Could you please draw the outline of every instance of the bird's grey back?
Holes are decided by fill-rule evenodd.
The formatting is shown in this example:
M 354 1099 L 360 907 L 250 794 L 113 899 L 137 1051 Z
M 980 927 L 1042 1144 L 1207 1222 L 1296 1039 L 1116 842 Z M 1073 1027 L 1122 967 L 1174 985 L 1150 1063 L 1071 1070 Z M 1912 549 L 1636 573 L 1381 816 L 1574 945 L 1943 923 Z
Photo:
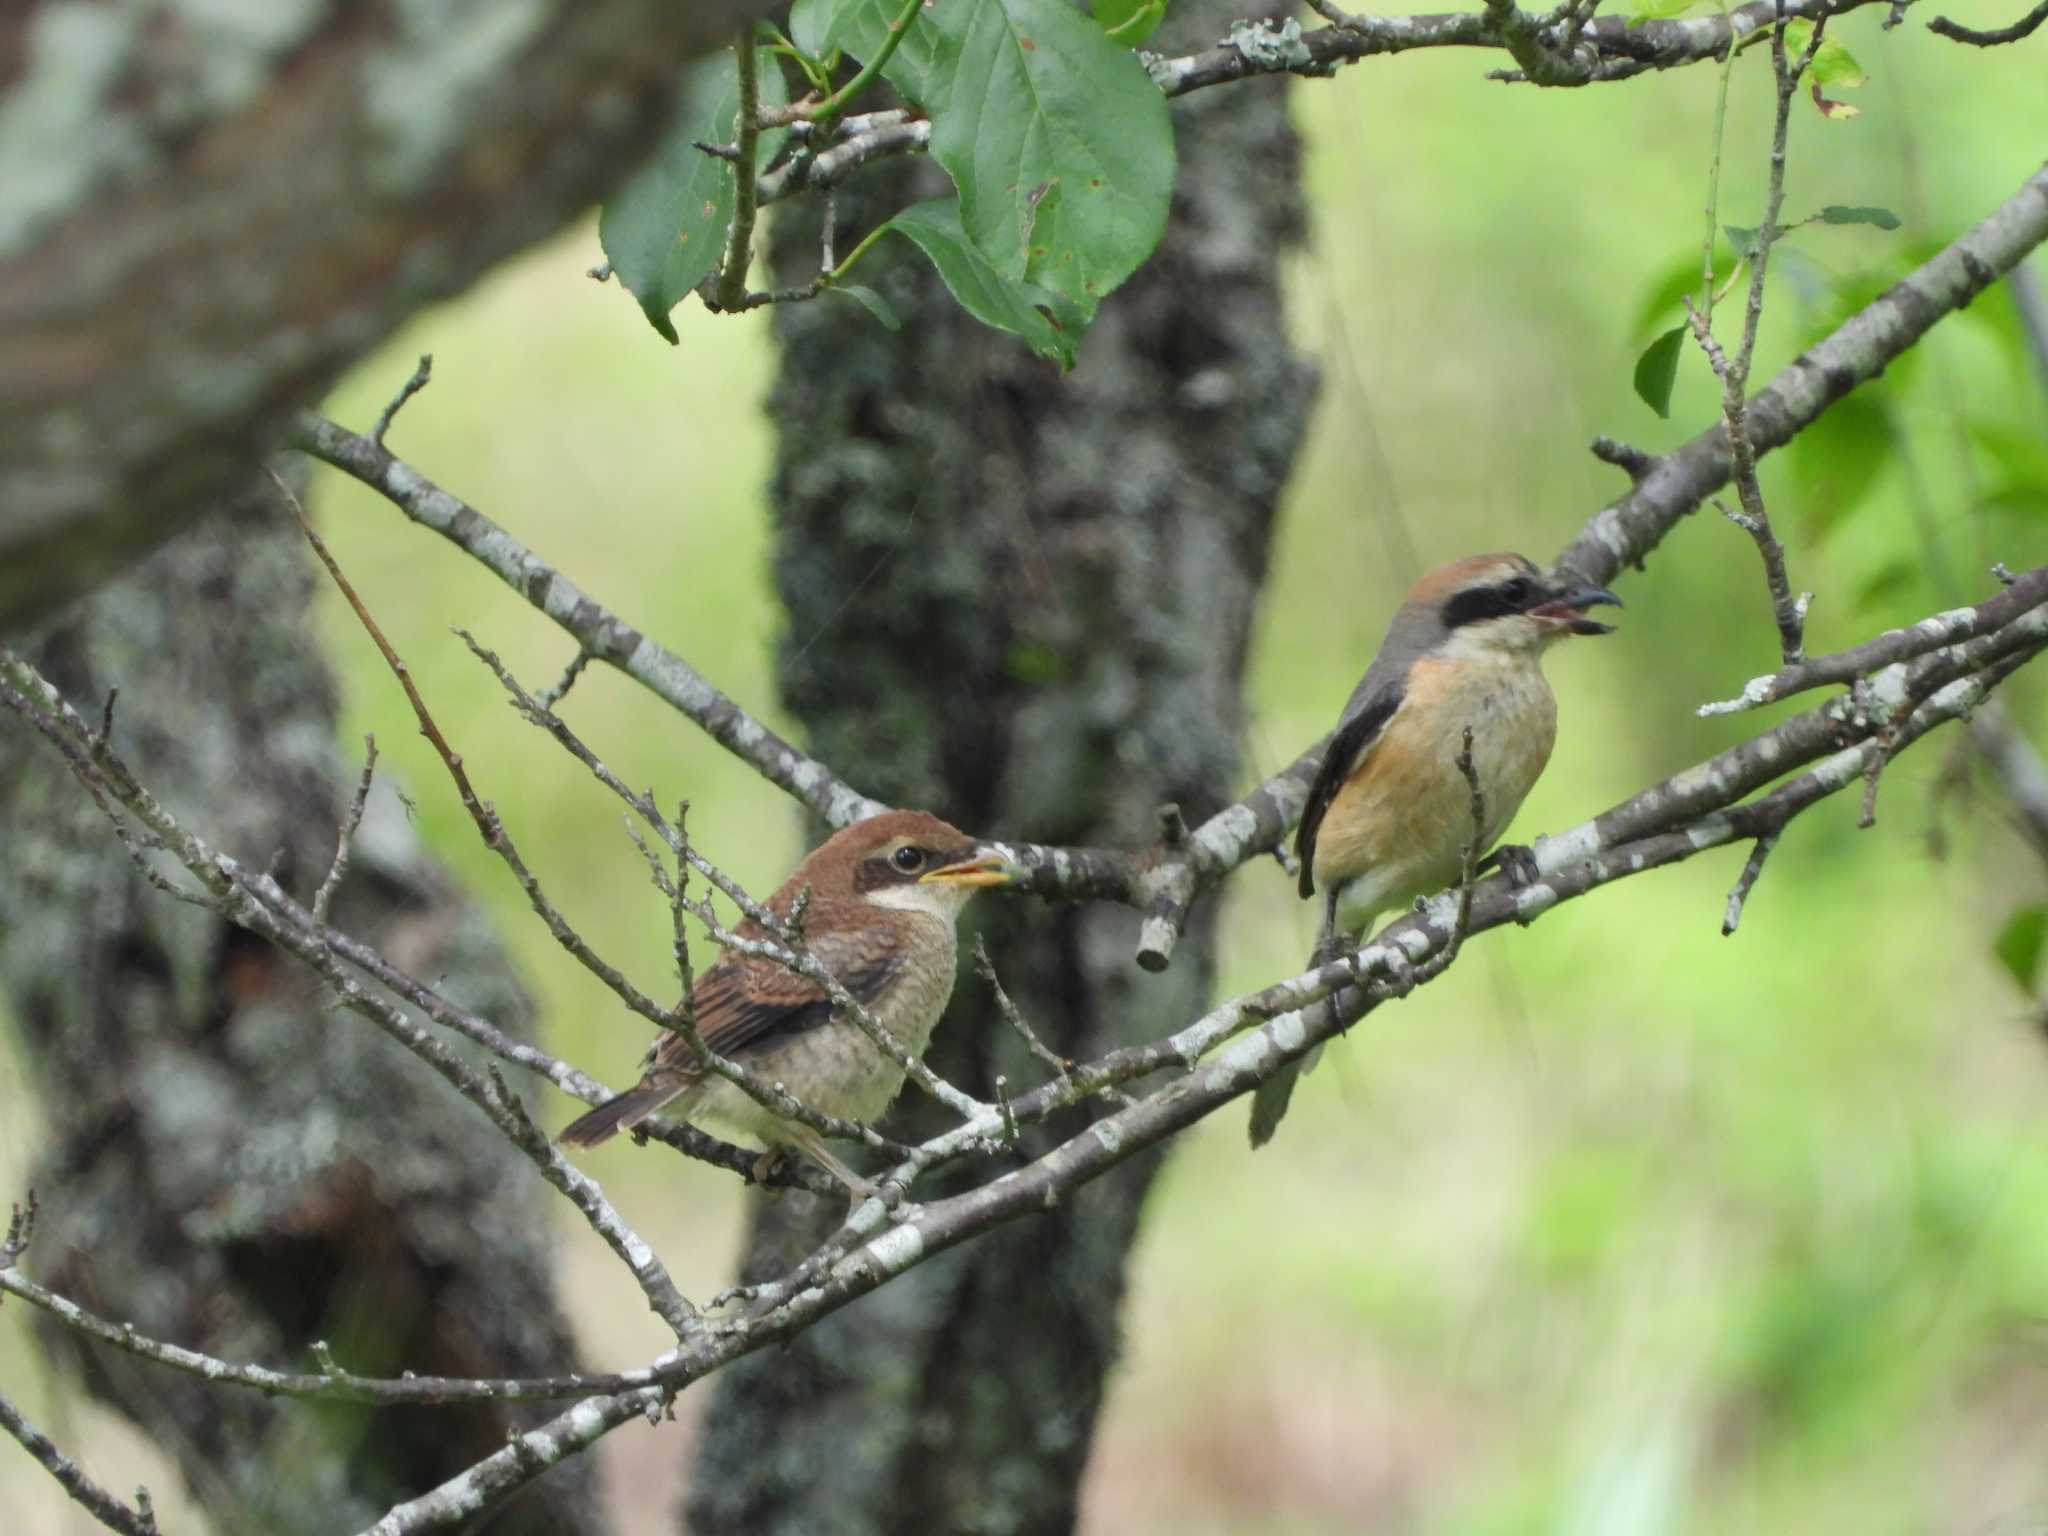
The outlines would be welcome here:
M 1397 609 L 1374 661 L 1346 704 L 1339 721 L 1340 730 L 1386 695 L 1401 693 L 1415 660 L 1440 645 L 1447 635 L 1439 602 L 1412 597 Z

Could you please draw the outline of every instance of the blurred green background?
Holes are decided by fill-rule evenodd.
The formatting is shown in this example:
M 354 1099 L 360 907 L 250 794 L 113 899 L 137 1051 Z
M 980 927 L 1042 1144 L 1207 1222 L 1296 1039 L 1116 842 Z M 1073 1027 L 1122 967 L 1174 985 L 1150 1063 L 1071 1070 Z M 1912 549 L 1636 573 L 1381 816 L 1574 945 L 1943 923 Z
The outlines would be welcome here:
M 1488 934 L 1442 982 L 1369 1020 L 1309 1079 L 1276 1143 L 1253 1158 L 1234 1111 L 1181 1140 L 1138 1248 L 1128 1339 L 1085 1492 L 1090 1532 L 2008 1532 L 2048 1526 L 2048 1043 L 2039 1006 L 1991 959 L 1988 935 L 2042 892 L 2044 873 L 1957 756 L 1951 731 L 1888 771 L 1872 831 L 1838 798 L 1795 824 L 1730 940 L 1717 927 L 1742 852 L 1728 849 L 1560 908 L 1531 930 Z M 1255 655 L 1247 785 L 1326 730 L 1417 567 L 1485 547 L 1549 557 L 1623 482 L 1583 447 L 1597 431 L 1661 450 L 1707 424 L 1715 397 L 1703 362 L 1685 357 L 1669 423 L 1630 394 L 1634 356 L 1676 313 L 1645 308 L 1698 255 L 1716 76 L 1702 67 L 1597 90 L 1540 92 L 1485 82 L 1491 57 L 1444 51 L 1378 61 L 1294 90 L 1308 149 L 1313 245 L 1289 260 L 1298 338 L 1325 370 L 1315 430 L 1289 499 Z M 360 429 L 428 350 L 436 377 L 395 426 L 390 444 L 778 726 L 766 531 L 768 324 L 678 312 L 681 348 L 661 345 L 618 289 L 586 280 L 595 234 L 584 226 L 415 324 L 338 389 L 329 411 Z M 1813 443 L 1767 461 L 1764 479 L 1823 650 L 1989 589 L 1986 564 L 2048 558 L 2048 405 L 2001 289 L 1950 321 Z M 1904 228 L 1802 230 L 1775 270 L 1758 376 L 2015 190 L 2048 148 L 2041 40 L 1981 53 L 1927 35 L 1918 9 L 1891 34 L 1866 10 L 1835 27 L 1871 74 L 1852 121 L 1794 117 L 1787 214 L 1839 202 L 1895 208 Z M 313 500 L 335 548 L 561 907 L 650 990 L 666 987 L 665 918 L 609 797 L 507 708 L 448 628 L 467 626 L 535 686 L 570 659 L 569 642 L 487 575 L 356 487 L 323 475 Z M 1776 644 L 1750 541 L 1708 511 L 1622 582 L 1622 635 L 1554 656 L 1563 742 L 1514 835 L 1560 829 L 1759 727 L 1762 717 L 1700 722 L 1692 709 L 1772 665 Z M 372 730 L 433 841 L 495 908 L 545 1009 L 548 1042 L 614 1082 L 628 1078 L 646 1033 L 556 950 L 471 831 L 364 636 L 332 601 L 322 618 L 347 679 L 350 740 Z M 564 712 L 629 780 L 690 801 L 699 845 L 759 890 L 800 850 L 795 809 L 632 684 L 593 668 Z M 739 1186 L 670 1156 L 613 1146 L 590 1161 L 696 1296 L 722 1283 L 739 1234 Z M 116 1489 L 148 1478 L 170 1529 L 196 1528 L 171 1475 L 119 1423 L 43 1372 L 19 1306 L 0 1311 L 0 1372 L 22 1404 Z M 1311 941 L 1310 913 L 1270 863 L 1231 883 L 1222 986 L 1236 992 L 1296 970 Z M 572 1219 L 561 1221 L 563 1262 L 592 1364 L 636 1363 L 661 1342 L 632 1285 Z M 698 1391 L 670 1425 L 622 1429 L 602 1452 L 625 1531 L 671 1530 Z M 1729 103 L 1723 221 L 1760 223 L 1769 66 L 1742 64 Z M 0 1505 L 11 1531 L 90 1530 L 18 1452 L 0 1452 Z M 0 1052 L 0 1186 L 21 1188 L 37 1137 L 20 1063 Z M 2005 698 L 2040 742 L 2042 679 L 2023 675 Z M 2010 21 L 2006 3 L 1955 6 L 1965 24 Z

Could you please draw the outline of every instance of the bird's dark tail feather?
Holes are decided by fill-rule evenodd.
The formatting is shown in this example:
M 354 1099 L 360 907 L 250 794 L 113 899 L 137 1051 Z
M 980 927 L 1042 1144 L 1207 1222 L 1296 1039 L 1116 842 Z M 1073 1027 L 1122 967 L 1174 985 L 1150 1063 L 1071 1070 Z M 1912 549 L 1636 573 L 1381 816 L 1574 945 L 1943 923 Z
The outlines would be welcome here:
M 1288 1064 L 1258 1085 L 1254 1092 L 1248 1128 L 1250 1146 L 1255 1149 L 1269 1142 L 1287 1111 L 1296 1085 L 1302 1073 L 1313 1069 L 1321 1058 L 1322 1044 L 1317 1044 L 1296 1061 Z M 1335 933 L 1335 907 L 1336 893 L 1333 889 L 1327 898 L 1323 929 L 1310 961 L 1312 967 L 1321 966 L 1336 958 L 1342 949 Z
M 688 1085 L 671 1075 L 649 1076 L 636 1086 L 601 1104 L 573 1122 L 558 1135 L 558 1141 L 567 1145 L 589 1147 L 601 1144 L 622 1130 L 629 1129 L 677 1097 Z
M 1291 1062 L 1259 1084 L 1254 1092 L 1248 1130 L 1250 1145 L 1255 1149 L 1264 1145 L 1271 1139 L 1286 1112 L 1302 1068 L 1300 1062 Z

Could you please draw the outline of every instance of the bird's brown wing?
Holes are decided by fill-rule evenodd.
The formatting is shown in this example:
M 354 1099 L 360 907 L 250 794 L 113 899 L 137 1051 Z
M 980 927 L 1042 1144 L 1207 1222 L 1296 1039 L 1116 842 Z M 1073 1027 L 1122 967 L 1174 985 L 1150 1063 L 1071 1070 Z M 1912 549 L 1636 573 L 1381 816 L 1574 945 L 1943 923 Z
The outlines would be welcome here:
M 1402 702 L 1403 688 L 1391 685 L 1370 695 L 1349 712 L 1331 739 L 1308 796 L 1297 832 L 1295 847 L 1300 867 L 1299 892 L 1304 899 L 1314 895 L 1313 861 L 1316 838 L 1325 812 L 1356 766 L 1359 757 L 1379 735 Z
M 699 976 L 692 995 L 697 1026 L 704 1043 L 720 1056 L 741 1058 L 828 1023 L 834 1011 L 830 997 L 816 983 L 767 958 L 732 955 Z M 848 935 L 827 933 L 810 941 L 810 951 L 854 997 L 866 1002 L 880 993 L 901 965 L 901 947 L 885 942 L 873 931 Z M 696 1061 L 680 1034 L 666 1033 L 656 1046 L 656 1058 L 661 1065 L 695 1070 Z

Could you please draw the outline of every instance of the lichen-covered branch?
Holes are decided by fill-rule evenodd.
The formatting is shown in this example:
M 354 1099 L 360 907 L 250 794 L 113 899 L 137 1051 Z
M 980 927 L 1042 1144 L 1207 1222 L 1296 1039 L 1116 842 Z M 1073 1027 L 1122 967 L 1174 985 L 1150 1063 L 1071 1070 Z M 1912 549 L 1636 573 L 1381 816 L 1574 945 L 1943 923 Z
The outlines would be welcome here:
M 692 719 L 713 738 L 837 827 L 886 809 L 847 786 L 830 769 L 799 751 L 749 714 L 677 656 L 619 619 L 480 511 L 438 487 L 374 442 L 311 413 L 300 413 L 293 430 L 292 445 L 370 486 L 420 525 L 438 533 L 485 566 L 571 635 L 588 655 L 620 670 Z
M 1857 386 L 1879 375 L 1944 317 L 1963 307 L 2048 237 L 2048 166 L 2042 167 L 1990 215 L 1790 363 L 1745 405 L 1750 440 L 1759 456 L 1781 446 Z M 1630 492 L 1594 516 L 1561 554 L 1556 565 L 1591 580 L 1607 582 L 1624 567 L 1641 563 L 1676 523 L 1730 481 L 1731 461 L 1725 431 L 1718 425 L 1667 454 L 1644 457 L 1632 473 Z
M 1701 705 L 1698 712 L 1701 716 L 1735 713 L 1765 705 L 1813 688 L 1854 682 L 1891 663 L 1909 660 L 1933 650 L 2004 628 L 2025 613 L 2048 602 L 2048 566 L 2024 572 L 1998 593 L 1975 606 L 1935 614 L 1910 626 L 1888 631 L 1868 642 L 1752 679 L 1735 699 Z
M 29 1455 L 44 1467 L 72 1500 L 85 1509 L 103 1526 L 125 1536 L 160 1536 L 146 1489 L 138 1489 L 137 1507 L 131 1509 L 91 1480 L 68 1456 L 31 1424 L 5 1396 L 0 1396 L 0 1425 Z
M 280 947 L 321 975 L 343 1007 L 372 1022 L 421 1060 L 487 1116 L 501 1133 L 528 1156 L 548 1183 L 564 1195 L 635 1276 L 652 1309 L 680 1335 L 695 1326 L 695 1315 L 650 1247 L 619 1216 L 593 1180 L 565 1158 L 532 1124 L 518 1100 L 495 1081 L 487 1081 L 452 1049 L 383 996 L 362 989 L 324 937 L 325 925 L 317 924 L 268 875 L 253 874 L 185 829 L 131 773 L 110 743 L 97 735 L 35 669 L 11 652 L 0 649 L 0 699 L 53 744 L 111 818 L 122 811 L 135 820 L 148 850 L 160 850 L 185 867 L 221 915 Z

